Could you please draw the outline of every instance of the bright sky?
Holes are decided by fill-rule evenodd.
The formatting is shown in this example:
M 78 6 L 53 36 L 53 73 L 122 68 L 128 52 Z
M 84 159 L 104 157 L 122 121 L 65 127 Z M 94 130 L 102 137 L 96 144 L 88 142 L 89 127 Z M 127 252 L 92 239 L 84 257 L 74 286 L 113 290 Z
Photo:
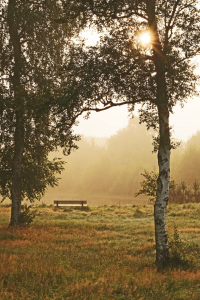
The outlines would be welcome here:
M 74 128 L 75 133 L 80 134 L 87 136 L 102 137 L 108 137 L 116 133 L 121 129 L 127 126 L 128 122 L 128 113 L 127 106 L 123 105 L 125 106 L 120 107 L 116 107 L 100 113 L 92 112 L 89 119 L 85 121 L 82 116 L 78 119 L 80 124 Z M 189 99 L 182 109 L 178 104 L 174 109 L 174 114 L 170 118 L 170 126 L 173 126 L 174 131 L 173 136 L 178 139 L 186 140 L 194 134 L 200 129 L 200 98 L 193 99 Z M 98 38 L 96 34 L 91 34 L 89 31 L 83 34 L 85 38 L 88 38 L 88 44 L 92 45 L 96 44 Z M 199 59 L 199 66 L 200 64 L 200 57 Z
M 88 120 L 84 120 L 83 117 L 78 118 L 80 122 L 78 126 L 74 127 L 75 132 L 87 136 L 104 137 L 108 137 L 116 133 L 121 129 L 127 126 L 128 122 L 128 112 L 126 106 L 113 108 L 99 113 L 92 112 L 90 117 Z M 175 112 L 170 118 L 170 124 L 173 128 L 174 131 L 173 136 L 178 139 L 186 140 L 194 134 L 200 129 L 200 99 L 196 98 L 188 101 L 183 108 L 177 105 L 174 110 Z

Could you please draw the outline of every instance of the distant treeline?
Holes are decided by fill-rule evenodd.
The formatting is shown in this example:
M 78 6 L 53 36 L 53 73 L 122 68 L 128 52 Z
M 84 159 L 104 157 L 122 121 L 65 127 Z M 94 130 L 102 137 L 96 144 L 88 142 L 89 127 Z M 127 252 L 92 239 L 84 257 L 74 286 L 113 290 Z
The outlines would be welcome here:
M 177 184 L 175 183 L 174 187 L 170 189 L 169 196 L 170 203 L 174 203 L 183 204 L 191 202 L 200 202 L 200 183 L 199 181 L 195 179 L 195 181 L 190 185 L 188 185 L 185 181 L 181 181 L 183 182 Z
M 152 136 L 156 133 L 147 130 L 145 124 L 139 124 L 138 117 L 130 120 L 128 126 L 106 140 L 100 139 L 82 137 L 81 141 L 78 143 L 79 149 L 74 152 L 69 156 L 64 158 L 67 162 L 65 169 L 62 173 L 59 185 L 56 189 L 57 193 L 77 193 L 85 195 L 90 194 L 101 194 L 113 196 L 129 196 L 134 197 L 135 193 L 141 188 L 140 183 L 143 179 L 141 173 L 145 170 L 150 171 L 154 170 L 158 172 L 156 154 L 152 153 L 153 149 L 152 142 Z M 173 194 L 170 198 L 175 202 L 179 202 L 180 195 L 183 191 L 185 202 L 188 198 L 187 193 L 193 193 L 188 191 L 192 189 L 192 183 L 200 181 L 200 132 L 198 132 L 186 142 L 182 142 L 176 150 L 172 150 L 171 165 L 171 177 L 177 184 Z M 183 190 L 184 183 L 187 187 Z M 197 195 L 195 197 L 199 199 Z

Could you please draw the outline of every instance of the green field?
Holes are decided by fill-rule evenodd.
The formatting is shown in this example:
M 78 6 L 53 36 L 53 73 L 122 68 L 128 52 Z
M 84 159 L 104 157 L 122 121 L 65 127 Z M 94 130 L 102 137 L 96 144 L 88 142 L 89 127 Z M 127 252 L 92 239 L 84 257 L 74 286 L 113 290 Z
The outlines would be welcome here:
M 159 299 L 171 300 L 182 299 L 200 299 L 200 204 L 187 204 L 185 205 L 169 205 L 167 215 L 167 228 L 170 240 L 177 251 L 183 261 L 180 260 L 176 267 L 170 267 L 164 271 L 157 271 L 155 264 L 155 247 L 153 213 L 153 205 L 139 206 L 113 206 L 91 207 L 85 210 L 69 208 L 56 210 L 52 207 L 36 207 L 38 215 L 29 227 L 13 228 L 8 228 L 10 213 L 10 207 L 0 206 L 0 300 L 12 299 L 17 300 L 59 300 L 63 299 L 94 300 L 100 299 L 121 300 L 138 299 L 142 300 Z M 178 227 L 178 234 L 182 242 L 174 238 L 174 226 Z

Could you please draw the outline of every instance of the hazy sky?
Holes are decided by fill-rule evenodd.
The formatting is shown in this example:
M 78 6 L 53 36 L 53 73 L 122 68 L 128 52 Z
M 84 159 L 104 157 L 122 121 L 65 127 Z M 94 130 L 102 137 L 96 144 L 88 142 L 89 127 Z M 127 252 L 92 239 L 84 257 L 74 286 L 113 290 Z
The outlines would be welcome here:
M 127 126 L 128 122 L 128 115 L 127 106 L 123 106 L 110 109 L 109 110 L 97 113 L 96 112 L 92 112 L 89 119 L 84 121 L 83 117 L 79 117 L 79 125 L 74 127 L 74 132 L 87 136 L 104 137 L 108 137 L 114 134 L 119 130 Z M 200 98 L 193 99 L 189 99 L 182 109 L 178 104 L 174 109 L 174 114 L 170 118 L 170 125 L 173 126 L 174 131 L 173 136 L 178 139 L 186 140 L 192 135 L 196 133 L 200 128 Z M 84 33 L 84 37 L 88 38 L 88 44 L 94 45 L 98 39 L 98 37 L 96 34 L 92 34 L 88 31 L 89 32 Z M 199 59 L 199 66 L 200 64 L 200 57 Z
M 128 122 L 128 112 L 126 106 L 121 106 L 123 107 L 113 108 L 106 111 L 97 113 L 93 112 L 88 120 L 84 120 L 83 117 L 78 118 L 80 122 L 78 126 L 74 127 L 74 132 L 87 136 L 108 137 L 114 134 L 119 130 L 127 126 Z M 192 99 L 185 104 L 184 108 L 182 108 L 178 105 L 174 108 L 175 113 L 170 116 L 170 124 L 173 128 L 174 131 L 173 136 L 178 139 L 186 140 L 200 129 L 200 99 Z

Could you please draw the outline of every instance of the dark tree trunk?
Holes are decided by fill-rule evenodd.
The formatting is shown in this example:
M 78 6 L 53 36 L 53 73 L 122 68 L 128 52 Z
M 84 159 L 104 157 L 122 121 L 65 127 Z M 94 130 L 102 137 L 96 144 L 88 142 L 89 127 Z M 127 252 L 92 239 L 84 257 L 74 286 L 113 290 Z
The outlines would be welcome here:
M 11 217 L 10 226 L 17 225 L 19 224 L 19 219 L 21 212 L 21 194 L 22 186 L 21 188 L 22 172 L 23 155 L 24 149 L 24 130 L 22 118 L 24 118 L 20 116 L 20 112 L 16 112 L 16 123 L 15 134 L 14 145 L 15 145 L 14 149 L 14 153 L 12 165 L 12 187 L 11 192 L 12 200 Z
M 14 129 L 15 127 L 14 140 L 14 152 L 12 164 L 12 183 L 11 194 L 12 200 L 11 217 L 10 226 L 18 225 L 21 212 L 21 192 L 22 186 L 21 182 L 22 178 L 22 167 L 24 147 L 24 130 L 23 109 L 24 105 L 23 98 L 23 89 L 21 85 L 22 60 L 21 47 L 20 37 L 19 37 L 16 19 L 16 0 L 9 0 L 8 5 L 8 16 L 7 18 L 11 43 L 12 43 L 14 59 L 12 83 L 13 93 L 13 101 L 15 104 L 16 109 L 15 114 L 15 122 Z

